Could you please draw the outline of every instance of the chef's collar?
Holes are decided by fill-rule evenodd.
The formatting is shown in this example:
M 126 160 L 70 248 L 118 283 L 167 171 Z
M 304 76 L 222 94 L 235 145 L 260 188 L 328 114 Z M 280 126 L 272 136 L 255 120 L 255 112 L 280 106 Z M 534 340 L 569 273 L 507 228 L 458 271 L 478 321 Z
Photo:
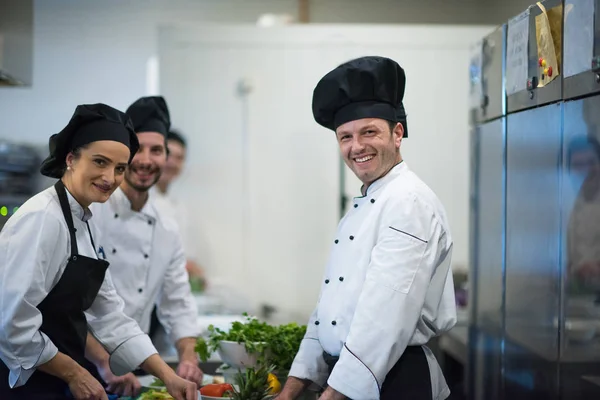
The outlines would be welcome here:
M 111 198 L 114 198 L 114 203 L 117 209 L 117 213 L 122 215 L 126 215 L 126 213 L 137 213 L 132 209 L 131 202 L 126 195 L 122 190 L 119 186 L 111 196 Z M 149 196 L 148 199 L 140 211 L 144 215 L 155 220 L 157 219 L 157 213 L 155 209 L 151 200 L 151 196 Z
M 68 201 L 72 212 L 74 216 L 84 222 L 86 222 L 92 217 L 92 213 L 89 208 L 85 208 L 80 205 L 77 200 L 73 197 L 69 191 L 65 188 L 66 190 Z
M 406 162 L 402 160 L 391 169 L 387 174 L 373 182 L 368 188 L 364 196 L 359 196 L 354 198 L 361 198 L 370 196 L 374 194 L 378 190 L 384 186 L 391 181 L 407 168 Z M 363 189 L 364 185 L 361 188 L 361 194 Z

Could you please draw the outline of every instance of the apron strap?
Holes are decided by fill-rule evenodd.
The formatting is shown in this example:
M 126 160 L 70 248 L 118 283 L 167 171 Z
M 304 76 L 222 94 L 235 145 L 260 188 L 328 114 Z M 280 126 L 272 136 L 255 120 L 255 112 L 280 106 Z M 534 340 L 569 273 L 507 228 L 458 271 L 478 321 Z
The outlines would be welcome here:
M 71 241 L 71 257 L 78 256 L 78 250 L 74 226 L 71 209 L 68 200 L 65 187 L 62 180 L 58 180 L 54 186 L 57 193 L 61 208 L 68 227 Z
M 99 258 L 94 242 L 90 227 L 88 222 L 86 220 L 86 223 L 90 239 L 91 243 L 97 258 L 99 259 Z

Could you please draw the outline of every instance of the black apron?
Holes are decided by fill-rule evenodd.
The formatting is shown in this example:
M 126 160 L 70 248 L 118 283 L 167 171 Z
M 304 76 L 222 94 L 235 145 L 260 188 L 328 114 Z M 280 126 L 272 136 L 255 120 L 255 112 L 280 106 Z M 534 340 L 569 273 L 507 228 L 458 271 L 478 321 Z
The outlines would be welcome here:
M 403 399 L 426 400 L 433 400 L 431 379 L 429 365 L 424 350 L 422 346 L 408 346 L 398 361 L 392 368 L 387 375 L 381 388 L 380 396 L 380 400 L 399 400 Z M 340 357 L 330 355 L 324 351 L 323 356 L 325 361 L 329 368 L 330 374 L 339 358 Z
M 37 307 L 41 313 L 43 320 L 40 330 L 45 333 L 61 352 L 67 355 L 81 365 L 85 365 L 85 350 L 88 328 L 84 311 L 90 307 L 97 295 L 104 280 L 109 263 L 104 260 L 100 260 L 79 255 L 71 210 L 64 185 L 61 180 L 54 184 L 69 231 L 71 244 L 71 254 L 66 267 L 59 281 L 46 297 Z M 36 370 L 24 385 L 13 389 L 8 386 L 9 370 L 4 363 L 0 361 L 0 400 L 60 400 L 73 398 L 67 383 L 49 374 Z M 95 247 L 89 226 L 87 226 L 93 248 Z

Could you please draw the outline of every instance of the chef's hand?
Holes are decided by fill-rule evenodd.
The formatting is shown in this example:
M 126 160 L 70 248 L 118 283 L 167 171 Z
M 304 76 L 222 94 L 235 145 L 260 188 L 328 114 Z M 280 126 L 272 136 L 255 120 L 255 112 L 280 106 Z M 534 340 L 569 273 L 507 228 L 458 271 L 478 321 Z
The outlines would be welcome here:
M 68 382 L 71 393 L 76 400 L 108 400 L 107 394 L 102 386 L 88 371 L 81 367 Z
M 107 383 L 106 391 L 109 393 L 121 396 L 135 397 L 139 395 L 142 387 L 137 377 L 131 373 L 121 376 L 117 376 L 113 374 L 107 364 L 106 368 L 98 368 L 98 371 L 103 380 Z
M 177 375 L 182 378 L 195 383 L 199 386 L 201 386 L 203 378 L 203 372 L 198 366 L 196 362 L 193 362 L 184 360 L 179 363 L 177 370 Z
M 165 380 L 165 384 L 168 392 L 175 400 L 197 400 L 198 396 L 197 385 L 194 383 L 186 380 L 174 374 L 171 374 L 171 377 Z
M 319 400 L 345 400 L 346 396 L 339 392 L 338 392 L 331 387 L 328 387 L 319 398 Z

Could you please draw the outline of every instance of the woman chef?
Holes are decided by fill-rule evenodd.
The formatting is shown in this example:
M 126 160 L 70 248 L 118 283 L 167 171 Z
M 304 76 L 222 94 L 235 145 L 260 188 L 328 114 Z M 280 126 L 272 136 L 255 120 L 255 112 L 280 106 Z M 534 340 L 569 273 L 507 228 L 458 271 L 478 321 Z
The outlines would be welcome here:
M 159 357 L 149 338 L 144 335 L 136 323 L 122 313 L 123 302 L 116 294 L 107 270 L 108 262 L 98 258 L 94 244 L 94 228 L 88 206 L 94 202 L 105 202 L 122 181 L 123 173 L 139 146 L 130 121 L 124 113 L 102 104 L 78 106 L 67 126 L 60 133 L 50 136 L 50 155 L 41 166 L 41 174 L 59 179 L 56 184 L 31 198 L 10 218 L 0 233 L 0 363 L 0 400 L 49 399 L 108 399 L 99 382 L 83 368 L 86 338 L 88 327 L 84 310 L 93 317 L 89 329 L 111 354 L 111 368 L 118 374 L 123 374 L 141 365 L 147 371 L 163 380 L 169 392 L 177 399 L 197 399 L 196 385 L 179 378 Z
M 295 398 L 312 382 L 328 386 L 319 399 L 324 400 L 351 398 L 355 400 L 390 399 L 440 400 L 448 397 L 449 391 L 441 371 L 432 353 L 425 345 L 430 338 L 450 329 L 457 321 L 450 264 L 453 244 L 443 205 L 429 187 L 414 174 L 403 160 L 399 151 L 406 124 L 402 104 L 405 87 L 405 73 L 395 61 L 381 57 L 363 57 L 343 64 L 323 77 L 313 93 L 313 113 L 318 123 L 333 131 L 345 162 L 363 183 L 362 196 L 355 198 L 351 209 L 340 222 L 332 246 L 317 306 L 309 321 L 306 333 L 279 399 L 286 400 Z

